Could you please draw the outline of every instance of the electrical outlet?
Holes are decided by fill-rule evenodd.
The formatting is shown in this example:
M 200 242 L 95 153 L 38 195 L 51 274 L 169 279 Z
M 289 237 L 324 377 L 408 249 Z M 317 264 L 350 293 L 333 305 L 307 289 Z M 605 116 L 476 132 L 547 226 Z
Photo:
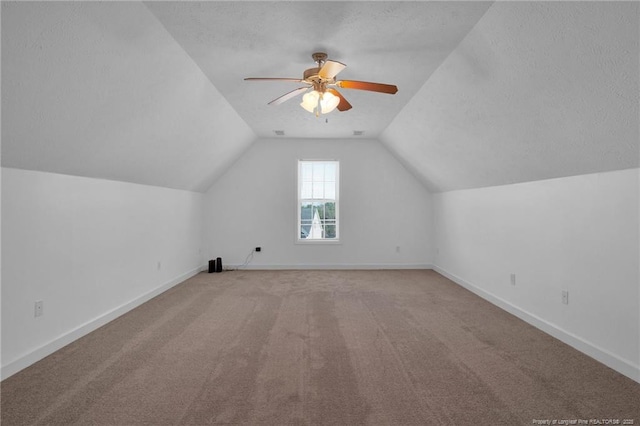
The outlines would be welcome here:
M 510 281 L 512 286 L 515 286 L 516 284 L 516 276 L 513 272 L 510 276 Z
M 161 263 L 159 260 L 157 263 L 157 270 L 160 271 L 161 269 Z
M 255 250 L 257 252 L 261 252 L 261 247 L 256 247 Z
M 396 246 L 396 251 L 395 249 L 396 253 L 398 253 L 400 252 L 400 246 Z
M 570 304 L 569 303 L 569 294 L 567 290 L 563 290 L 562 293 L 562 303 L 566 305 Z
M 35 301 L 34 306 L 34 317 L 39 317 L 43 315 L 43 301 L 41 300 L 39 301 Z

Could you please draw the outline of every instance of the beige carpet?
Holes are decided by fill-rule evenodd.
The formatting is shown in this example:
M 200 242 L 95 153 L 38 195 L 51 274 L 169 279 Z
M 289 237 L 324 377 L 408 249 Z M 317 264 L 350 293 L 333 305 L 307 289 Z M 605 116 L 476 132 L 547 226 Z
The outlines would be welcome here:
M 171 425 L 176 424 L 337 425 L 530 425 L 542 420 L 559 421 L 628 420 L 640 425 L 640 385 L 535 329 L 431 271 L 240 271 L 217 274 L 200 274 L 1 383 L 2 425 L 52 424 L 59 425 Z

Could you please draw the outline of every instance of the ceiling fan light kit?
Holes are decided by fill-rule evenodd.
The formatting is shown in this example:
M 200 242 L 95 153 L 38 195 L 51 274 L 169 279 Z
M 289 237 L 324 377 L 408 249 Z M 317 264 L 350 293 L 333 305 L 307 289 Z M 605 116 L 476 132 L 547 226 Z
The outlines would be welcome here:
M 268 105 L 278 105 L 302 93 L 306 92 L 303 96 L 300 106 L 318 117 L 321 114 L 327 114 L 337 108 L 341 112 L 352 109 L 351 105 L 334 87 L 370 91 L 389 94 L 395 94 L 398 90 L 395 85 L 360 81 L 342 80 L 336 81 L 335 76 L 347 66 L 337 61 L 327 60 L 327 54 L 323 52 L 312 53 L 313 60 L 317 63 L 317 67 L 311 68 L 304 71 L 302 79 L 288 78 L 245 78 L 245 80 L 282 81 L 289 81 L 303 83 L 308 85 L 291 91 L 271 101 Z
M 304 94 L 302 103 L 299 104 L 306 110 L 319 116 L 319 114 L 326 114 L 334 110 L 340 102 L 340 99 L 336 96 L 329 92 L 321 92 L 314 90 Z

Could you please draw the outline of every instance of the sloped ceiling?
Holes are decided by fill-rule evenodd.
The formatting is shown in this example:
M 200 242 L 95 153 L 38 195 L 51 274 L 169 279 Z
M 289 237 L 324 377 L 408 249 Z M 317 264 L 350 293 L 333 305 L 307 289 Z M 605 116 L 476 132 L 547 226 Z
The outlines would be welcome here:
M 197 66 L 141 2 L 2 2 L 2 166 L 125 181 L 187 190 L 204 191 L 257 137 Z
M 206 190 L 257 137 L 274 137 L 274 130 L 284 130 L 287 138 L 352 138 L 354 130 L 364 131 L 364 138 L 378 138 L 433 191 L 487 186 L 634 167 L 638 167 L 638 35 L 638 2 L 325 2 L 2 2 L 2 165 L 200 191 Z M 242 81 L 247 76 L 301 77 L 303 70 L 312 67 L 311 53 L 320 49 L 348 66 L 338 77 L 396 84 L 400 88 L 396 96 L 343 90 L 354 109 L 317 118 L 300 108 L 296 99 L 275 107 L 266 103 L 298 86 L 294 83 L 262 83 Z
M 637 167 L 639 163 L 639 4 L 635 2 L 499 2 L 494 4 L 382 134 L 380 139 L 432 190 L 438 191 L 498 185 Z

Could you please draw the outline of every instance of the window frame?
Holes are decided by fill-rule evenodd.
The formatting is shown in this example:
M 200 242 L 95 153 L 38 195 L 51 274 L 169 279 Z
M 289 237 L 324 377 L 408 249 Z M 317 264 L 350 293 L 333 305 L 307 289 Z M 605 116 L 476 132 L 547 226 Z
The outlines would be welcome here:
M 296 188 L 297 192 L 296 197 L 296 227 L 295 240 L 296 244 L 318 244 L 322 245 L 341 244 L 340 235 L 340 209 L 339 205 L 340 191 L 340 161 L 337 159 L 297 159 L 297 174 L 296 178 L 297 182 Z M 335 202 L 335 218 L 336 238 L 309 239 L 301 238 L 302 225 L 301 206 L 303 201 L 316 202 L 323 201 Z M 303 182 L 302 175 L 302 166 L 304 162 L 309 163 L 317 162 L 328 163 L 335 163 L 336 168 L 335 179 L 335 199 L 326 199 L 302 198 L 302 186 Z

